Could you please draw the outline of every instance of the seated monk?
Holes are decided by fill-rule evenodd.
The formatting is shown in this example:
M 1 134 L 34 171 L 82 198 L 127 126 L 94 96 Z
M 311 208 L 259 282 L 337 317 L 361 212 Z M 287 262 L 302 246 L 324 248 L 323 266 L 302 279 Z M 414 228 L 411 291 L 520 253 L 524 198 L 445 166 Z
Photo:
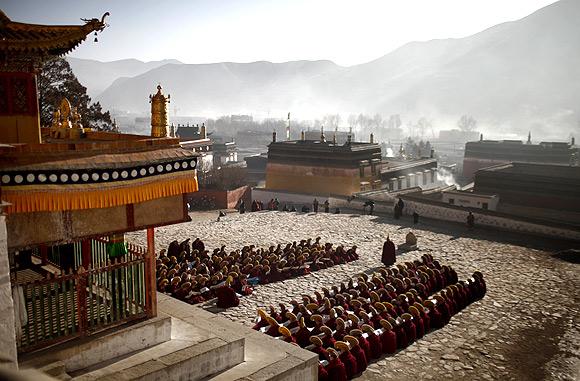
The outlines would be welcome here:
M 279 328 L 280 326 L 278 322 L 276 320 L 269 316 L 267 316 L 267 320 L 269 324 L 269 328 L 268 329 L 265 333 L 270 336 L 274 337 L 278 336 L 279 332 Z
M 304 319 L 302 316 L 298 321 L 299 327 L 298 331 L 294 334 L 297 344 L 302 347 L 306 347 L 310 343 L 310 339 L 311 335 L 305 324 Z
M 414 306 L 410 306 L 409 308 L 409 312 L 413 317 L 416 329 L 416 339 L 419 339 L 423 337 L 425 333 L 424 324 L 420 311 Z
M 368 341 L 363 335 L 363 331 L 357 328 L 350 331 L 350 335 L 358 339 L 359 345 L 364 352 L 365 353 L 365 357 L 367 360 L 367 364 L 369 360 L 370 362 L 371 356 L 370 345 Z
M 322 342 L 325 347 L 334 347 L 334 345 L 336 341 L 332 335 L 332 331 L 329 327 L 325 326 L 321 326 L 321 331 L 324 335 L 321 338 Z
M 444 325 L 443 317 L 440 311 L 436 308 L 435 303 L 437 302 L 431 299 L 427 299 L 429 300 L 424 301 L 423 305 L 429 310 L 429 315 L 428 313 L 430 324 L 430 328 L 437 329 L 442 328 Z
M 335 348 L 340 351 L 339 358 L 343 363 L 346 371 L 347 379 L 351 379 L 358 373 L 359 373 L 356 359 L 350 351 L 349 345 L 345 342 L 341 341 L 337 341 L 335 344 Z
M 451 313 L 449 307 L 446 300 L 440 295 L 436 294 L 434 298 L 437 302 L 438 303 L 434 306 L 440 313 L 443 326 L 449 323 L 451 317 Z
M 284 337 L 284 341 L 290 343 L 296 343 L 296 339 L 293 336 L 288 328 L 284 326 L 280 326 L 279 329 L 279 333 Z
M 239 299 L 235 291 L 230 285 L 232 281 L 232 277 L 228 277 L 226 281 L 224 286 L 215 289 L 215 294 L 218 300 L 216 304 L 218 308 L 224 308 L 235 307 L 239 305 Z
M 364 351 L 359 344 L 358 339 L 350 335 L 346 335 L 344 339 L 348 343 L 350 347 L 350 351 L 356 360 L 357 364 L 357 372 L 360 373 L 364 372 L 366 370 L 368 363 L 365 352 Z
M 258 307 L 257 313 L 258 311 L 258 318 L 259 318 L 257 322 L 252 328 L 255 330 L 259 330 L 260 328 L 268 326 L 269 324 L 267 319 L 268 317 L 267 313 L 262 309 Z
M 326 368 L 328 373 L 328 379 L 335 381 L 347 381 L 347 375 L 345 365 L 339 358 L 338 352 L 332 348 L 328 348 L 329 363 Z
M 363 332 L 368 333 L 368 337 L 367 339 L 369 343 L 370 347 L 370 359 L 379 359 L 382 355 L 382 345 L 379 337 L 375 334 L 374 330 L 370 325 L 364 324 L 361 328 Z
M 341 318 L 337 318 L 336 321 L 336 330 L 333 336 L 336 341 L 342 341 L 342 340 L 347 333 L 346 330 L 346 326 L 344 320 Z
M 400 317 L 396 319 L 387 319 L 393 328 L 397 338 L 397 347 L 400 349 L 407 347 L 409 343 L 407 336 L 407 333 L 404 326 L 404 320 Z
M 428 333 L 430 329 L 430 322 L 429 313 L 428 309 L 424 307 L 421 303 L 417 302 L 413 305 L 419 311 L 424 328 L 423 333 L 424 331 L 424 334 Z
M 288 311 L 285 315 L 289 322 L 286 326 L 288 329 L 292 329 L 298 327 L 298 320 L 297 316 L 292 313 Z
M 404 321 L 403 326 L 407 335 L 408 344 L 410 344 L 414 342 L 417 338 L 417 325 L 416 327 L 414 320 L 413 322 L 413 317 L 414 316 L 409 313 L 405 313 L 401 315 L 401 317 Z
M 318 314 L 315 314 L 310 316 L 310 320 L 314 322 L 315 324 L 311 332 L 312 335 L 317 335 L 321 333 L 321 327 L 324 325 L 322 316 Z
M 311 336 L 309 340 L 313 345 L 314 347 L 310 350 L 313 352 L 318 354 L 319 358 L 320 361 L 328 359 L 328 355 L 327 350 L 323 347 L 323 343 L 321 339 L 317 336 Z
M 383 332 L 381 336 L 382 347 L 383 353 L 392 354 L 396 352 L 397 348 L 397 338 L 392 326 L 387 320 L 383 319 L 383 320 L 379 321 L 383 328 Z

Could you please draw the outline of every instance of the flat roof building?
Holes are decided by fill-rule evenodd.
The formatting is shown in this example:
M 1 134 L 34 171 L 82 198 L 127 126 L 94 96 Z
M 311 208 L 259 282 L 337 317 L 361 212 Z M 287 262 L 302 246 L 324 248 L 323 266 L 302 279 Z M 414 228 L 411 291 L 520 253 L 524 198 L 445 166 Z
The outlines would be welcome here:
M 337 144 L 327 141 L 322 133 L 319 140 L 308 140 L 276 141 L 274 132 L 274 140 L 269 146 L 266 173 L 266 189 L 283 190 L 301 193 L 309 193 L 350 195 L 362 191 L 381 188 L 380 172 L 381 162 L 381 152 L 380 145 L 376 143 L 365 143 L 348 141 L 344 144 Z
M 522 162 L 544 164 L 554 164 L 569 165 L 579 153 L 579 149 L 573 143 L 561 142 L 542 142 L 538 144 L 532 144 L 530 138 L 526 144 L 519 140 L 503 140 L 499 141 L 491 140 L 483 140 L 466 143 L 463 165 L 463 176 L 467 178 L 472 178 L 477 170 L 485 167 L 512 162 Z

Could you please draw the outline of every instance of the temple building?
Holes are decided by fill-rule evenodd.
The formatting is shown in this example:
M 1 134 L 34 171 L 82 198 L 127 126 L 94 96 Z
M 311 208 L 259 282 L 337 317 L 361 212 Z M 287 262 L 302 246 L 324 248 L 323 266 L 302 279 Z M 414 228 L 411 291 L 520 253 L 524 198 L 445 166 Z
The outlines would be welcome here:
M 380 145 L 372 141 L 368 143 L 364 142 L 352 142 L 350 138 L 343 144 L 339 144 L 335 141 L 327 141 L 323 131 L 317 140 L 307 140 L 303 132 L 302 140 L 291 140 L 277 141 L 275 132 L 272 142 L 269 146 L 266 170 L 266 190 L 282 190 L 299 193 L 351 195 L 357 192 L 381 188 L 381 152 Z
M 532 144 L 530 135 L 526 144 L 519 140 L 503 140 L 499 141 L 491 140 L 483 140 L 483 137 L 478 141 L 466 143 L 463 164 L 463 176 L 471 180 L 478 169 L 500 164 L 505 164 L 511 162 L 522 162 L 542 164 L 550 164 L 569 165 L 578 158 L 580 152 L 573 139 L 570 143 L 566 142 L 542 142 L 538 144 Z
M 494 194 L 499 196 L 503 211 L 533 217 L 569 221 L 580 225 L 580 167 L 559 165 L 523 163 L 516 163 L 501 164 L 481 169 L 476 172 L 473 193 L 479 193 Z
M 186 125 L 178 125 L 177 127 L 171 126 L 170 130 L 174 130 L 174 136 L 179 139 L 181 147 L 185 149 L 198 154 L 200 161 L 200 169 L 208 170 L 214 167 L 214 142 L 209 137 L 206 130 L 206 127 L 203 123 L 201 126 L 197 125 L 192 126 Z
M 157 316 L 154 234 L 154 227 L 190 220 L 185 204 L 186 194 L 197 191 L 197 154 L 180 147 L 180 139 L 167 137 L 166 104 L 170 97 L 164 95 L 160 85 L 150 98 L 152 110 L 152 136 L 132 135 L 91 130 L 82 126 L 75 105 L 63 99 L 54 115 L 52 126 L 40 128 L 35 74 L 44 60 L 70 52 L 90 34 L 105 29 L 104 18 L 88 20 L 78 26 L 50 26 L 16 23 L 0 12 L 0 54 L 3 63 L 0 69 L 0 193 L 1 200 L 0 233 L 0 337 L 4 365 L 15 367 L 24 358 L 61 354 L 64 371 L 74 371 L 122 354 L 123 350 L 137 350 L 131 344 L 150 340 L 136 331 L 137 341 L 122 327 L 131 322 L 146 322 Z M 124 232 L 147 230 L 147 249 L 124 242 Z M 114 326 L 114 332 L 123 332 L 123 345 L 112 351 L 106 344 L 102 332 L 110 332 Z M 60 351 L 60 343 L 84 338 L 77 349 Z M 87 349 L 88 339 L 97 334 L 102 336 Z M 169 324 L 166 317 L 154 324 Z

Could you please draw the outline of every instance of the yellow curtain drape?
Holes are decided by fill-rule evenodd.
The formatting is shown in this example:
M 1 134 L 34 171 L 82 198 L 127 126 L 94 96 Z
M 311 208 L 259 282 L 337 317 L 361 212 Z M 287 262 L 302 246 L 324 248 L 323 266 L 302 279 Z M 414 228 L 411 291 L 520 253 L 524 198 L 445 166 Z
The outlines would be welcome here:
M 6 209 L 7 214 L 20 213 L 73 210 L 97 208 L 105 208 L 137 203 L 165 197 L 198 191 L 198 185 L 196 177 L 187 177 L 153 182 L 145 184 L 139 184 L 109 189 L 81 190 L 71 190 L 65 188 L 42 191 L 8 190 L 2 192 L 2 199 L 11 204 Z

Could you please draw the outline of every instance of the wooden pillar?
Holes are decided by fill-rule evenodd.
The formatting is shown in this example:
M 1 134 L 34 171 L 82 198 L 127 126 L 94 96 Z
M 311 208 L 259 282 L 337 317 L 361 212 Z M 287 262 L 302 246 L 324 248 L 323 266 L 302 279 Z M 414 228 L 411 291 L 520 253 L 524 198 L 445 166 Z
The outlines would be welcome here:
M 89 269 L 89 267 L 91 267 L 92 260 L 91 259 L 92 255 L 91 240 L 89 239 L 84 239 L 81 244 L 82 261 L 82 265 L 85 269 Z
M 77 308 L 77 315 L 79 326 L 79 333 L 81 337 L 86 336 L 88 329 L 88 322 L 87 299 L 87 274 L 85 273 L 85 269 L 81 266 L 78 271 L 76 278 Z
M 145 255 L 145 274 L 146 306 L 146 313 L 149 318 L 157 316 L 156 277 L 156 260 L 155 255 L 154 232 L 154 228 L 147 228 L 147 252 Z
M 41 259 L 42 261 L 42 265 L 47 265 L 48 263 L 48 256 L 47 258 L 48 249 L 46 245 L 44 244 L 42 244 L 39 246 Z

